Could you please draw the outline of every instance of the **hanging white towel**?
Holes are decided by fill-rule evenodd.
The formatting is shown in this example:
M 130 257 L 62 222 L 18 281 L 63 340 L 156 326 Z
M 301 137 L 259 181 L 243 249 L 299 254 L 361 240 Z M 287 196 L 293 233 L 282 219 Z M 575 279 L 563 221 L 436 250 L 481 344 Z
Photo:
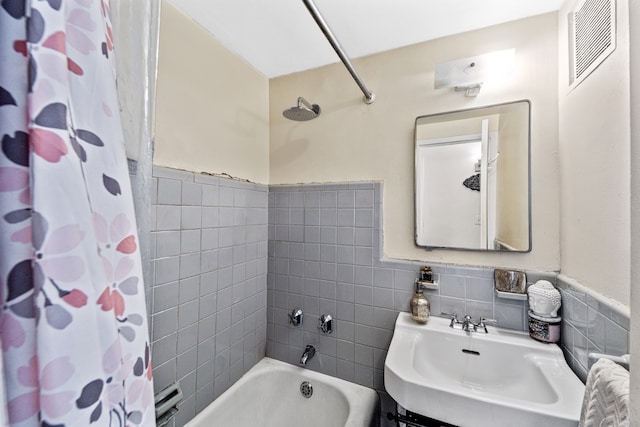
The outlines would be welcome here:
M 607 359 L 599 359 L 592 367 L 588 374 L 579 427 L 629 427 L 629 371 Z

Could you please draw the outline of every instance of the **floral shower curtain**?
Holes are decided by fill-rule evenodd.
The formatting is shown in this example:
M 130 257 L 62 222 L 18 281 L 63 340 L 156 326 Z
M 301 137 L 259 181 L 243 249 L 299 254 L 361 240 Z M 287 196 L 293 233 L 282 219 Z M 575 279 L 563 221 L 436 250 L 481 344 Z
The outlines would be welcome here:
M 0 298 L 3 304 L 0 319 L 3 371 L 6 401 L 3 405 L 11 426 L 155 426 L 150 353 L 141 263 L 115 84 L 115 68 L 108 0 L 0 0 L 0 252 Z

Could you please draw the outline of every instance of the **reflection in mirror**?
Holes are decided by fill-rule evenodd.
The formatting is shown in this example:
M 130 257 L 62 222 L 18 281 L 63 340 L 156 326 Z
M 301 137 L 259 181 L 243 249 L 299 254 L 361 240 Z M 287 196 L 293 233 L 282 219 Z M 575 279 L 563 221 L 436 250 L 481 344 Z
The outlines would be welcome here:
M 531 250 L 530 205 L 530 101 L 518 101 L 510 103 L 454 112 L 417 117 L 415 132 L 415 189 L 416 245 L 428 248 L 443 248 L 527 252 Z

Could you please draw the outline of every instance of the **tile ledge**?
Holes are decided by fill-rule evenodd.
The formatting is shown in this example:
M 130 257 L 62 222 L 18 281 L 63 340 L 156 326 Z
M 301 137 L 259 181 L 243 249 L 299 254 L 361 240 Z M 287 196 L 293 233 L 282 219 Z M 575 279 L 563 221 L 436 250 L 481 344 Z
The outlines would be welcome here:
M 623 304 L 613 299 L 607 297 L 584 285 L 575 279 L 563 274 L 558 274 L 557 278 L 560 288 L 564 284 L 574 287 L 609 307 L 618 313 L 630 319 L 630 308 Z

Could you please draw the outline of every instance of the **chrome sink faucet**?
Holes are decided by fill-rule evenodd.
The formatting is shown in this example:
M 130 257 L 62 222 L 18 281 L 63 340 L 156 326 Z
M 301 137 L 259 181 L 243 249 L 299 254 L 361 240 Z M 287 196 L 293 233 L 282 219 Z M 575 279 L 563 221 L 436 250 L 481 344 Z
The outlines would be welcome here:
M 456 313 L 450 315 L 446 313 L 441 313 L 451 317 L 451 321 L 449 326 L 454 329 L 458 329 L 462 330 L 466 332 L 475 332 L 488 333 L 486 325 L 489 324 L 494 324 L 498 322 L 493 319 L 488 319 L 481 317 L 478 323 L 474 323 L 471 316 L 465 315 L 462 321 L 458 320 Z
M 471 316 L 465 314 L 464 319 L 462 322 L 462 330 L 469 332 L 475 332 L 476 330 L 476 326 L 472 321 L 472 320 Z

